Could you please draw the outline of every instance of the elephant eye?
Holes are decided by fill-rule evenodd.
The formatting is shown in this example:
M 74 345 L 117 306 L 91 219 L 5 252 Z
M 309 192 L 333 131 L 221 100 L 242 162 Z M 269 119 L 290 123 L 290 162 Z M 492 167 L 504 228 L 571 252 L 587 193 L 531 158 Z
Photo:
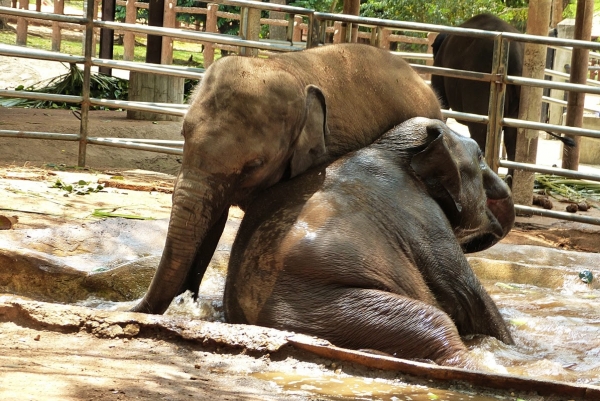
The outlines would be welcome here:
M 260 158 L 257 158 L 245 164 L 242 171 L 242 174 L 248 174 L 254 170 L 263 166 L 264 164 L 264 160 Z
M 483 154 L 481 150 L 478 150 L 478 162 L 480 166 L 481 169 L 483 170 L 487 168 L 487 165 L 484 158 Z

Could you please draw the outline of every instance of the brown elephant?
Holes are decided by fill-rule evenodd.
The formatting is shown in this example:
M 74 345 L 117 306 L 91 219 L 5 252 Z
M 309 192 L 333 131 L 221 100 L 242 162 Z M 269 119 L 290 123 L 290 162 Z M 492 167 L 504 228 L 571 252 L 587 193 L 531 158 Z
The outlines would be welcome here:
M 404 358 L 427 359 L 439 364 L 469 366 L 469 358 L 460 336 L 478 334 L 493 336 L 508 344 L 512 343 L 511 335 L 496 306 L 473 272 L 463 252 L 479 251 L 493 245 L 509 232 L 516 218 L 510 189 L 486 164 L 476 142 L 453 132 L 439 120 L 414 118 L 388 132 L 370 146 L 349 154 L 326 166 L 317 167 L 294 179 L 265 190 L 248 206 L 232 249 L 224 296 L 225 317 L 227 322 L 260 325 L 318 336 L 342 347 L 377 350 Z
M 370 144 L 383 133 L 400 123 L 415 116 L 442 118 L 436 95 L 406 62 L 384 50 L 365 45 L 345 44 L 326 46 L 299 52 L 275 55 L 268 58 L 227 57 L 219 60 L 208 69 L 198 89 L 183 123 L 184 148 L 182 166 L 174 187 L 172 211 L 164 251 L 157 271 L 144 298 L 133 310 L 150 313 L 163 313 L 174 297 L 188 289 L 195 294 L 223 230 L 230 205 L 244 206 L 253 195 L 278 182 L 296 176 L 309 168 Z

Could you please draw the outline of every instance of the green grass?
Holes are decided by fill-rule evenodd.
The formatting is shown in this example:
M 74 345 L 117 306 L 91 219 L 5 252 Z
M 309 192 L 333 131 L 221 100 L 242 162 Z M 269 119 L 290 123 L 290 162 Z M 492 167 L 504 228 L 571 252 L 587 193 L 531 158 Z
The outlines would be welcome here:
M 203 67 L 203 55 L 200 51 L 200 44 L 194 43 L 174 41 L 173 64 L 178 65 L 185 65 L 193 67 Z M 63 39 L 61 42 L 61 53 L 76 55 L 83 55 L 82 45 L 82 41 Z M 27 47 L 51 51 L 51 38 L 35 36 L 30 34 L 27 38 Z M 0 43 L 14 45 L 16 42 L 16 33 L 7 31 L 0 31 Z M 146 52 L 146 47 L 142 45 L 136 45 L 134 49 L 134 61 L 139 62 L 145 62 Z M 122 45 L 113 45 L 113 59 L 122 61 L 124 50 Z M 141 38 L 136 38 L 137 43 L 142 43 L 146 41 Z M 189 62 L 190 55 L 193 55 L 193 62 Z M 96 55 L 99 51 L 99 43 L 96 48 Z

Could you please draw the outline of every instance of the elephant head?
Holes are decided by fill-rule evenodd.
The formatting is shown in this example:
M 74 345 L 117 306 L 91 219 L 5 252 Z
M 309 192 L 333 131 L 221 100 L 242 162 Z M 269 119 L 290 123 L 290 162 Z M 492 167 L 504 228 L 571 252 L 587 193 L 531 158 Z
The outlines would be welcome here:
M 158 270 L 144 299 L 135 307 L 133 311 L 163 313 L 175 296 L 186 289 L 197 289 L 222 232 L 230 206 L 239 204 L 256 192 L 286 178 L 292 177 L 304 171 L 326 154 L 325 141 L 328 134 L 325 99 L 320 89 L 313 85 L 300 86 L 294 77 L 282 70 L 268 70 L 253 66 L 252 59 L 229 57 L 220 63 L 241 64 L 248 67 L 209 69 L 183 122 L 182 134 L 184 138 L 183 163 L 174 187 L 172 209 L 165 247 Z M 245 79 L 244 71 L 253 75 L 253 80 Z M 239 73 L 231 75 L 231 69 Z
M 511 192 L 507 184 L 492 171 L 485 162 L 482 152 L 476 142 L 469 138 L 459 135 L 440 122 L 436 122 L 433 127 L 430 123 L 426 129 L 442 132 L 427 148 L 413 157 L 410 165 L 426 185 L 430 194 L 440 204 L 451 224 L 464 252 L 468 253 L 480 251 L 489 248 L 506 236 L 514 224 L 515 214 Z

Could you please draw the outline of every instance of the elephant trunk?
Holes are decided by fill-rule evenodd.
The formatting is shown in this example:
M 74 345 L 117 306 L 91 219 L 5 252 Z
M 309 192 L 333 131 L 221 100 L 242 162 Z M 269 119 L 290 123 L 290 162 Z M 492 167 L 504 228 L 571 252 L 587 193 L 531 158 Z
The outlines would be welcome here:
M 495 217 L 499 223 L 502 228 L 503 233 L 502 238 L 506 236 L 512 228 L 514 224 L 516 215 L 515 214 L 514 203 L 512 197 L 513 196 L 509 196 L 501 199 L 492 199 L 488 198 L 487 203 L 487 207 Z
M 188 275 L 195 265 L 198 251 L 207 240 L 207 236 L 220 236 L 222 232 L 216 233 L 210 233 L 215 223 L 219 221 L 229 205 L 225 200 L 228 186 L 218 183 L 213 177 L 202 177 L 196 174 L 186 173 L 181 172 L 175 184 L 172 200 L 172 208 L 166 240 L 160 263 L 147 292 L 144 297 L 131 311 L 158 314 L 164 313 L 172 301 L 184 288 Z M 213 255 L 202 255 L 209 260 Z
M 486 189 L 487 207 L 495 217 L 499 224 L 501 225 L 503 233 L 502 238 L 506 236 L 512 228 L 514 224 L 516 216 L 515 214 L 514 203 L 511 192 L 507 184 L 494 175 L 490 174 L 484 178 L 484 185 Z

